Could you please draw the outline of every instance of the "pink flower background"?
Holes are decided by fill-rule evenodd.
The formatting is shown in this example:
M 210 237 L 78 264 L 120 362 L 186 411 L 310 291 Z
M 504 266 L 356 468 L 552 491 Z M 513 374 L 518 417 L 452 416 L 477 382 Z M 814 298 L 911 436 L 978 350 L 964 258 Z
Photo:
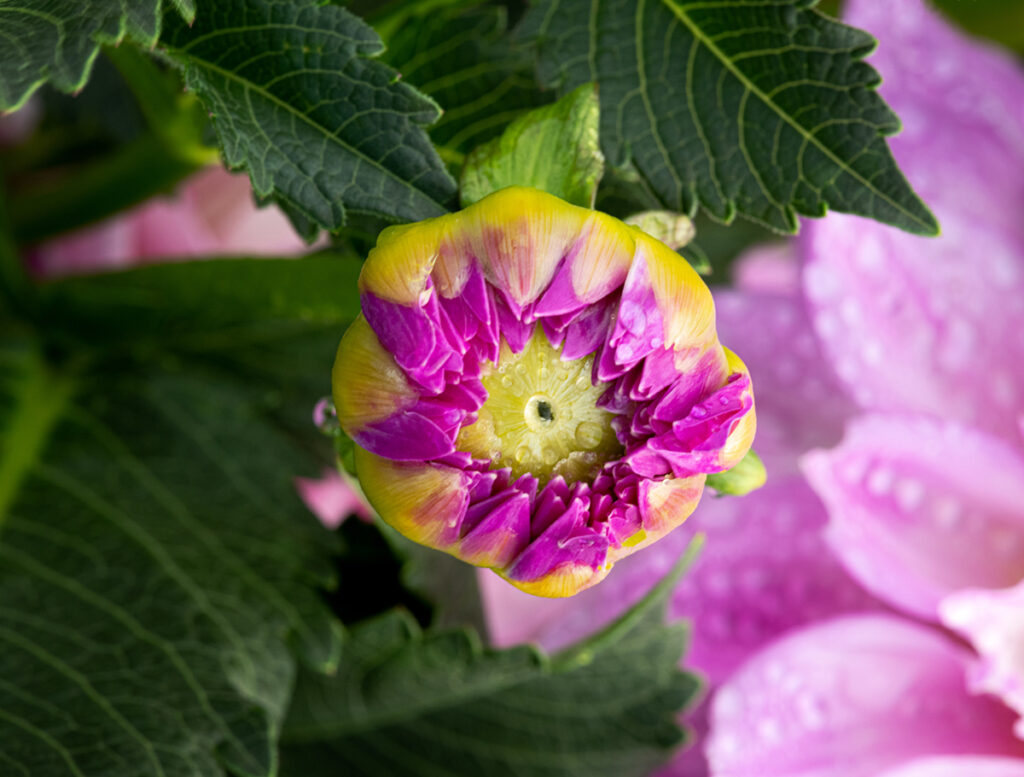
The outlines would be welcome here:
M 746 498 L 707 498 L 685 526 L 644 552 L 622 562 L 604 583 L 569 600 L 537 600 L 485 572 L 480 579 L 493 641 L 501 646 L 532 640 L 554 650 L 588 634 L 644 595 L 700 531 L 708 536 L 702 556 L 672 596 L 670 614 L 694 624 L 685 667 L 706 677 L 706 697 L 685 717 L 698 739 L 659 774 L 685 777 L 1024 777 L 1024 600 L 1024 73 L 1009 57 L 964 37 L 918 0 L 846 0 L 846 21 L 879 37 L 880 47 L 870 60 L 885 78 L 880 91 L 905 124 L 891 146 L 905 173 L 942 222 L 943 237 L 926 239 L 841 213 L 805 223 L 798 240 L 749 253 L 735 269 L 733 287 L 716 291 L 721 337 L 748 363 L 755 385 L 760 426 L 755 445 L 769 471 L 768 485 Z M 41 247 L 26 257 L 36 273 L 49 276 L 165 259 L 215 254 L 288 255 L 307 250 L 276 209 L 256 210 L 246 179 L 217 169 L 199 174 L 172 199 L 157 200 L 100 225 Z M 307 502 L 329 526 L 366 508 L 335 473 L 297 483 Z

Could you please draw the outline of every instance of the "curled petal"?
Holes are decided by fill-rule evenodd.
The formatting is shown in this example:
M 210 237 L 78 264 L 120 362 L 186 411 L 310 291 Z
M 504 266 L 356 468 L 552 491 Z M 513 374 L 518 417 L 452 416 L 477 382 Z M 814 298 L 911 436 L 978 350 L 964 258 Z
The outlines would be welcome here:
M 959 754 L 1023 756 L 1024 744 L 1011 736 L 1009 711 L 993 699 L 968 694 L 963 680 L 970 654 L 941 634 L 921 625 L 891 616 L 865 615 L 839 618 L 802 629 L 772 644 L 743 665 L 720 689 L 712 703 L 711 734 L 706 750 L 714 774 L 733 777 L 875 777 L 886 769 L 920 756 Z
M 1014 587 L 1003 590 L 967 590 L 955 593 L 943 600 L 940 606 L 942 623 L 967 637 L 981 656 L 981 660 L 971 669 L 971 686 L 976 692 L 996 694 L 1020 714 L 1024 716 L 1024 581 Z M 1015 731 L 1024 740 L 1024 718 L 1017 722 Z
M 873 414 L 852 421 L 842 444 L 836 449 L 809 454 L 804 461 L 808 479 L 830 509 L 829 543 L 852 574 L 878 597 L 919 616 L 936 619 L 939 601 L 947 594 L 966 587 L 1006 587 L 1020 580 L 1024 567 L 1024 455 L 999 439 L 952 423 L 911 416 Z

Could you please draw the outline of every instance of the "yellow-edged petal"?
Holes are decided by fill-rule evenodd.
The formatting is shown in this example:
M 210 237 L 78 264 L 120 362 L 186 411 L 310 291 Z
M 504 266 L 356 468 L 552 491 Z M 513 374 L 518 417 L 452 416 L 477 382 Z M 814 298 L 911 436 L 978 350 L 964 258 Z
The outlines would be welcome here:
M 752 403 L 750 410 L 744 415 L 730 432 L 729 436 L 721 451 L 721 463 L 724 470 L 730 469 L 740 462 L 750 449 L 756 432 L 756 408 L 753 404 L 754 400 L 752 385 L 746 392 Z M 724 348 L 730 374 L 737 373 L 749 375 L 748 367 L 730 349 Z
M 579 299 L 588 303 L 596 301 L 620 286 L 624 282 L 636 250 L 633 230 L 618 220 L 599 212 L 592 212 L 582 230 L 580 247 L 573 261 L 571 277 L 574 292 Z
M 332 371 L 333 398 L 341 427 L 350 437 L 354 437 L 369 424 L 385 419 L 416 401 L 417 395 L 393 357 L 381 344 L 365 318 L 360 314 L 345 333 L 339 345 Z
M 457 233 L 467 241 L 472 252 L 483 264 L 485 277 L 499 288 L 504 289 L 517 304 L 524 306 L 534 301 L 549 284 L 561 259 L 577 239 L 582 228 L 592 211 L 572 205 L 542 191 L 521 187 L 509 187 L 486 197 L 458 214 Z
M 707 347 L 715 338 L 715 314 L 713 298 L 709 289 L 696 271 L 678 254 L 660 242 L 638 229 L 633 229 L 638 255 L 642 253 L 646 262 L 652 288 L 658 307 L 664 320 L 665 342 L 680 350 Z
M 367 499 L 384 521 L 401 533 L 418 543 L 450 552 L 454 539 L 446 536 L 457 532 L 457 522 L 468 500 L 465 475 L 459 470 L 448 466 L 423 462 L 397 462 L 377 456 L 357 446 L 354 455 L 357 474 Z
M 383 299 L 405 305 L 413 305 L 419 302 L 424 291 L 427 279 L 434 267 L 443 234 L 450 216 L 445 216 L 409 225 L 391 226 L 382 231 L 375 246 L 370 252 L 363 266 L 359 280 L 359 289 L 361 293 L 369 292 Z
M 515 580 L 507 576 L 499 569 L 494 570 L 507 581 L 520 590 L 533 595 L 546 598 L 562 598 L 572 596 L 598 583 L 605 578 L 612 568 L 612 564 L 608 563 L 596 569 L 586 565 L 566 565 L 540 579 L 532 581 Z

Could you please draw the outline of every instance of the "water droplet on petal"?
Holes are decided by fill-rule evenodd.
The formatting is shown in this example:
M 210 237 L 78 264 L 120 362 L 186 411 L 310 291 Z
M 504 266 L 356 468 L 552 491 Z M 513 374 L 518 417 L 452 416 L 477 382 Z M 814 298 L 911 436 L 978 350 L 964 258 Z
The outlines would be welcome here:
M 575 434 L 575 439 L 578 445 L 586 450 L 591 450 L 597 447 L 604 437 L 604 429 L 596 422 L 587 421 L 581 423 L 576 427 Z

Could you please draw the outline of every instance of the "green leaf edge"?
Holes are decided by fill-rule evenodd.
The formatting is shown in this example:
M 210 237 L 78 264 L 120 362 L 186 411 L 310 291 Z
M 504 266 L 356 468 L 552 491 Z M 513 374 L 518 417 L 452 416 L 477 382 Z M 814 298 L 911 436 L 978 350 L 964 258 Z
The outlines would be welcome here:
M 158 0 L 157 23 L 152 36 L 142 34 L 137 30 L 129 28 L 127 17 L 123 12 L 120 18 L 118 33 L 114 36 L 99 34 L 90 37 L 95 47 L 87 58 L 78 81 L 66 85 L 55 85 L 56 88 L 65 93 L 76 93 L 85 87 L 91 77 L 93 67 L 102 47 L 107 45 L 116 47 L 127 40 L 150 49 L 154 47 L 160 35 L 164 10 L 164 0 Z M 45 73 L 27 86 L 23 93 L 11 103 L 7 105 L 0 103 L 0 115 L 16 112 L 22 108 L 39 88 L 53 80 L 49 73 Z M 191 25 L 194 21 L 196 10 L 193 0 L 168 0 L 186 22 Z

